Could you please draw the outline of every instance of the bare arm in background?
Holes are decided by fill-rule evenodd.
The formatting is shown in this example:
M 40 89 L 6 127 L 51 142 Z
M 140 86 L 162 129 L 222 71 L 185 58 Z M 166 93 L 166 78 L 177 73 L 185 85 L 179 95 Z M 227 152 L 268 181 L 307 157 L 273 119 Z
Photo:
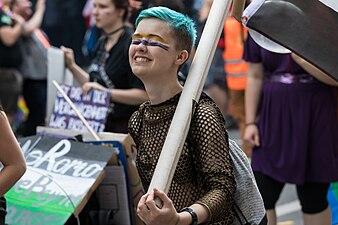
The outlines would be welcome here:
M 36 9 L 32 17 L 24 23 L 23 35 L 26 36 L 30 36 L 34 30 L 40 27 L 42 22 L 45 10 L 45 0 L 38 0 L 36 5 Z
M 263 69 L 263 65 L 260 63 L 248 63 L 248 75 L 247 84 L 245 92 L 245 98 L 246 120 L 247 124 L 245 130 L 244 139 L 251 147 L 260 145 L 260 142 L 258 129 L 255 123 L 256 121 L 258 106 L 260 100 L 264 75 Z
M 298 63 L 303 69 L 320 81 L 328 85 L 334 86 L 338 87 L 338 82 L 333 79 L 316 67 L 304 59 L 297 55 L 293 53 L 291 55 L 294 61 Z
M 66 65 L 73 74 L 76 79 L 82 86 L 85 94 L 92 88 L 104 91 L 110 92 L 112 101 L 124 104 L 133 105 L 138 105 L 148 100 L 148 97 L 145 90 L 136 88 L 124 89 L 109 89 L 95 82 L 89 82 L 89 74 L 79 66 L 75 62 L 73 50 L 62 46 L 61 49 L 64 52 L 65 56 Z
M 15 14 L 14 13 L 13 18 L 16 22 L 16 23 L 13 27 L 9 25 L 10 26 L 4 26 L 0 27 L 0 38 L 4 45 L 8 47 L 10 47 L 14 45 L 21 36 L 23 31 L 24 22 L 25 22 L 23 18 L 20 16 Z
M 4 167 L 0 173 L 0 196 L 3 196 L 22 176 L 26 170 L 26 166 L 24 158 L 19 145 L 13 133 L 6 116 L 4 112 L 0 111 L 0 160 Z
M 65 58 L 65 62 L 66 66 L 72 73 L 75 78 L 79 83 L 81 85 L 86 84 L 84 83 L 89 82 L 89 74 L 79 66 L 76 64 L 74 56 L 74 53 L 72 49 L 61 46 L 61 50 L 64 52 Z
M 114 102 L 131 105 L 139 105 L 144 102 L 148 100 L 148 96 L 145 90 L 137 88 L 121 89 L 110 89 L 103 86 L 98 83 L 94 82 L 86 82 L 82 87 L 84 94 L 88 93 L 91 89 L 96 89 L 108 92 L 111 94 L 111 100 Z

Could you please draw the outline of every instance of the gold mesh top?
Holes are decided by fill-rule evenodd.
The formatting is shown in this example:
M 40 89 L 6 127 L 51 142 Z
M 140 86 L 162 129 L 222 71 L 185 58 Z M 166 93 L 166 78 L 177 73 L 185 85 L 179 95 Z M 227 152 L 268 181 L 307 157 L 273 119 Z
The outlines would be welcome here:
M 168 195 L 171 199 L 177 211 L 194 203 L 202 204 L 208 208 L 211 216 L 210 224 L 226 225 L 231 223 L 234 219 L 233 206 L 233 198 L 236 186 L 233 174 L 232 162 L 229 154 L 228 135 L 225 129 L 222 115 L 220 111 L 212 100 L 203 93 L 197 106 L 191 122 L 190 129 L 179 160 Z M 149 101 L 141 105 L 138 111 L 133 114 L 129 122 L 129 132 L 135 141 L 138 151 L 136 159 L 136 164 L 145 189 L 146 191 L 149 186 L 170 125 L 181 93 L 162 103 L 155 105 L 151 105 Z

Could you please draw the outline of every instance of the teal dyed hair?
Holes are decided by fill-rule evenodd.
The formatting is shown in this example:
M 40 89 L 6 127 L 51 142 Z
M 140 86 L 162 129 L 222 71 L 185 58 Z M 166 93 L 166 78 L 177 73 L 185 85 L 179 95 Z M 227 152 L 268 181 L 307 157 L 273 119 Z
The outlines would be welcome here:
M 146 9 L 141 12 L 136 20 L 135 25 L 137 27 L 141 20 L 147 18 L 155 18 L 163 21 L 167 23 L 169 27 L 174 33 L 175 38 L 178 40 L 177 46 L 190 52 L 192 47 L 195 43 L 197 32 L 195 27 L 195 23 L 189 17 L 168 8 L 159 6 L 160 7 L 154 7 Z

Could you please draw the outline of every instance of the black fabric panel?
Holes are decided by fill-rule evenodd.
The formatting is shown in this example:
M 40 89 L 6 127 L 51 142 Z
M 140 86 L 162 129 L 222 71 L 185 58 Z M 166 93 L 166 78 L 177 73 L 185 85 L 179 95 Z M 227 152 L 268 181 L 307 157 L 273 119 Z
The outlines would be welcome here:
M 333 78 L 338 81 L 338 13 L 317 0 L 267 0 L 263 4 L 247 23 L 248 27 L 259 32 L 274 41 L 291 50 L 304 58 L 328 74 Z

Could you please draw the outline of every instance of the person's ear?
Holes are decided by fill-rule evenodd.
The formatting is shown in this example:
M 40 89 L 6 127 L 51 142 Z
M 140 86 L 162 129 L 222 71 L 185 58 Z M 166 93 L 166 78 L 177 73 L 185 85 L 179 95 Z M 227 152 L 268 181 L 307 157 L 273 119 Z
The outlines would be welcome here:
M 127 13 L 125 9 L 119 8 L 117 14 L 118 12 L 119 17 L 123 17 L 125 13 Z
M 181 65 L 188 59 L 189 55 L 189 54 L 187 50 L 183 50 L 177 55 L 176 60 L 176 64 Z

